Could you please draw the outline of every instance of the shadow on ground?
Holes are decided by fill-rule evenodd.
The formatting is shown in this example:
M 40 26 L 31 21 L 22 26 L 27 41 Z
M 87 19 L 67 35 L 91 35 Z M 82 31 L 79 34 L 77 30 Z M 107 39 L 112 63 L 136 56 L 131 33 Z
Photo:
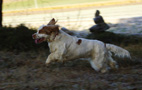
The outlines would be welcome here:
M 136 34 L 136 33 L 140 34 L 141 33 L 142 35 L 142 26 L 141 21 L 142 23 L 142 17 L 133 17 L 135 18 L 124 19 L 120 19 L 118 24 L 109 24 L 111 28 L 108 30 L 116 33 L 125 33 L 128 34 L 126 33 L 131 34 Z

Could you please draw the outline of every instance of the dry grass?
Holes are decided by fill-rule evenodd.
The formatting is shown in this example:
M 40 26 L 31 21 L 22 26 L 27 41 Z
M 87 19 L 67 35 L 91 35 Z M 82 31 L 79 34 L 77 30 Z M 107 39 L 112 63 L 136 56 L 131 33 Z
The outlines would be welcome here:
M 142 46 L 141 48 L 142 44 L 142 43 L 138 44 L 137 43 L 134 45 L 130 45 L 130 46 L 125 49 L 127 49 L 131 52 L 132 56 L 134 56 L 138 58 L 138 57 L 141 58 L 142 58 Z
M 49 53 L 47 49 L 47 51 L 43 50 L 35 52 L 33 51 L 17 53 L 11 52 L 7 52 L 1 51 L 0 54 L 0 89 L 9 90 L 61 90 L 112 90 L 116 89 L 123 90 L 138 90 L 142 89 L 142 75 L 141 77 L 142 67 L 140 59 L 142 58 L 140 52 L 142 52 L 141 44 L 139 45 L 132 45 L 125 47 L 123 47 L 127 49 L 131 52 L 133 61 L 124 60 L 124 61 L 120 60 L 118 64 L 121 66 L 118 70 L 113 70 L 108 73 L 104 74 L 98 73 L 93 70 L 90 66 L 90 64 L 86 61 L 74 60 L 76 61 L 68 61 L 63 64 L 63 63 L 58 62 L 54 62 L 48 67 L 46 67 L 45 62 L 46 58 Z M 137 62 L 139 63 L 134 63 Z

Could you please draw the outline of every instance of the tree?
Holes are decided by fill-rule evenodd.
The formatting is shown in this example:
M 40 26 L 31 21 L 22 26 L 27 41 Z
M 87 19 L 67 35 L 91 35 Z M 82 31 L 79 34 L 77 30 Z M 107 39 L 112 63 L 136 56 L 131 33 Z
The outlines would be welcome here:
M 0 27 L 2 27 L 2 6 L 3 0 L 0 0 Z

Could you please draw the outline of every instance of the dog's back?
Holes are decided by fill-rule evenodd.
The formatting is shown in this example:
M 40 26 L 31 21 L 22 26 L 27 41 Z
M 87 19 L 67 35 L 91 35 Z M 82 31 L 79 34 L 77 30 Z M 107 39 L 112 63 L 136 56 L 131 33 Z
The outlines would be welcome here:
M 57 48 L 62 48 L 59 46 L 65 45 L 65 47 L 61 49 L 65 49 L 65 52 L 63 56 L 68 59 L 81 58 L 85 58 L 92 57 L 90 56 L 94 53 L 95 55 L 96 51 L 100 52 L 99 51 L 98 49 L 102 49 L 100 48 L 104 49 L 104 43 L 100 41 L 96 40 L 90 40 L 82 38 L 78 38 L 74 36 L 71 36 L 64 32 L 65 31 L 60 30 L 60 40 L 58 42 L 54 43 L 54 45 L 58 45 L 59 47 Z

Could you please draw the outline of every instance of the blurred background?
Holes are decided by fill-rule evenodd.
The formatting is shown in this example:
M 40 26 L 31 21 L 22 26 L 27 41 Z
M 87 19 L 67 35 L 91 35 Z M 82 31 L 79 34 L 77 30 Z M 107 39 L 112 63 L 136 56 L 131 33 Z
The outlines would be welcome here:
M 3 17 L 1 26 L 1 14 L 0 17 L 0 90 L 142 90 L 142 0 L 3 0 L 3 3 L 0 8 L 2 7 Z M 119 69 L 115 70 L 110 70 L 110 72 L 102 74 L 93 70 L 90 65 L 86 60 L 81 60 L 79 59 L 70 61 L 60 62 L 52 62 L 48 67 L 45 65 L 45 61 L 50 53 L 47 42 L 44 42 L 40 44 L 35 44 L 35 42 L 32 38 L 32 34 L 36 32 L 37 28 L 43 24 L 47 24 L 53 17 L 59 22 L 57 24 L 70 30 L 71 34 L 75 36 L 94 40 L 99 40 L 105 43 L 109 43 L 117 45 L 129 51 L 131 55 L 132 59 L 125 58 L 121 58 L 113 57 L 119 65 Z M 111 27 L 104 32 L 96 33 L 90 33 L 89 28 L 95 25 L 94 20 L 96 10 L 99 10 L 101 15 L 107 24 L 107 25 Z M 0 0 L 0 5 L 2 2 L 2 0 Z
M 101 14 L 106 22 L 111 26 L 110 31 L 118 33 L 142 33 L 142 25 L 139 24 L 142 20 L 142 1 L 140 0 L 68 0 L 40 0 L 4 0 L 3 3 L 3 25 L 9 26 L 16 26 L 20 24 L 23 24 L 29 27 L 36 28 L 43 24 L 47 24 L 51 18 L 54 18 L 58 20 L 58 24 L 69 29 L 80 30 L 85 30 L 89 28 L 94 24 L 93 20 L 96 10 L 100 10 Z

